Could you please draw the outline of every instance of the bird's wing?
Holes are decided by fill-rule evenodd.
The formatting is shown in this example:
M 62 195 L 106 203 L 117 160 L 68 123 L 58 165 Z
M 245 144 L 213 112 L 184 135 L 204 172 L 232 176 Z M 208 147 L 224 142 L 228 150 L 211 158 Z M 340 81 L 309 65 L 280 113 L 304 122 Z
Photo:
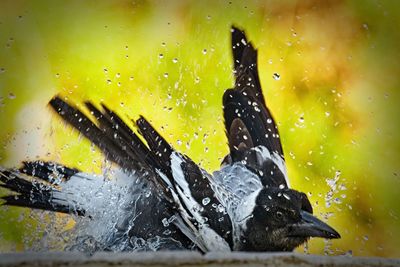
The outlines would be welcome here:
M 174 150 L 168 143 L 152 126 L 143 116 L 135 122 L 136 123 L 142 136 L 144 137 L 151 151 L 157 155 L 160 176 L 163 182 L 174 196 L 175 202 L 179 204 L 182 216 L 185 221 L 192 224 L 207 250 L 222 249 L 230 249 L 231 245 L 231 223 L 229 218 L 216 196 L 211 185 L 210 176 L 188 157 Z M 182 229 L 184 232 L 188 229 Z
M 84 103 L 96 120 L 96 124 L 78 109 L 58 97 L 54 97 L 50 104 L 59 115 L 97 146 L 109 160 L 117 164 L 128 172 L 137 173 L 138 177 L 146 179 L 153 184 L 162 199 L 167 201 L 171 216 L 182 216 L 182 220 L 176 219 L 174 222 L 187 236 L 193 242 L 202 250 L 205 246 L 192 237 L 199 235 L 198 229 L 195 225 L 195 220 L 186 211 L 179 201 L 179 195 L 176 191 L 172 190 L 170 184 L 166 183 L 165 177 L 172 178 L 171 165 L 171 159 L 165 152 L 172 153 L 172 149 L 169 145 L 152 127 L 143 117 L 135 122 L 141 134 L 145 139 L 146 143 L 122 121 L 122 119 L 104 105 L 102 105 L 102 110 L 100 110 L 90 103 Z M 180 225 L 175 222 L 179 222 L 185 222 L 185 225 Z M 187 229 L 193 229 L 190 235 Z
M 139 176 L 149 180 L 159 192 L 161 197 L 168 201 L 171 214 L 183 217 L 174 221 L 177 227 L 203 251 L 211 250 L 213 244 L 207 244 L 205 237 L 216 237 L 210 239 L 214 240 L 220 236 L 224 237 L 230 233 L 228 222 L 223 227 L 210 219 L 225 217 L 225 220 L 229 222 L 229 218 L 225 213 L 218 217 L 214 216 L 215 211 L 212 207 L 217 201 L 211 188 L 203 187 L 208 184 L 203 176 L 203 171 L 192 161 L 187 157 L 176 152 L 151 125 L 148 121 L 141 117 L 136 122 L 139 132 L 144 138 L 146 143 L 122 121 L 123 120 L 103 104 L 101 110 L 89 102 L 84 103 L 94 118 L 94 122 L 81 111 L 59 97 L 55 97 L 50 101 L 50 105 L 63 119 L 74 127 L 98 147 L 109 160 L 120 166 L 129 173 L 135 173 Z M 200 181 L 204 196 L 191 188 L 196 185 Z M 210 205 L 203 205 L 203 200 L 207 195 L 210 199 Z M 203 234 L 206 230 L 208 235 Z M 215 232 L 210 234 L 210 230 Z
M 85 102 L 85 106 L 90 112 L 94 119 L 93 121 L 79 109 L 71 104 L 65 101 L 60 97 L 56 96 L 51 100 L 49 104 L 57 113 L 64 120 L 80 132 L 84 136 L 100 149 L 108 160 L 115 163 L 119 166 L 127 173 L 134 173 L 139 177 L 150 182 L 159 193 L 168 201 L 173 202 L 171 195 L 167 192 L 165 187 L 160 187 L 160 183 L 157 182 L 157 174 L 156 170 L 159 166 L 157 157 L 139 137 L 118 115 L 103 104 L 101 110 L 89 102 Z
M 225 158 L 223 163 L 228 164 L 232 164 L 236 162 L 242 162 L 245 166 L 253 171 L 260 177 L 261 183 L 265 186 L 289 186 L 283 152 L 278 129 L 274 119 L 265 103 L 258 75 L 257 64 L 257 51 L 247 39 L 244 32 L 232 26 L 232 47 L 236 80 L 234 88 L 226 90 L 223 97 L 223 102 L 225 126 L 227 136 L 230 150 L 230 154 Z

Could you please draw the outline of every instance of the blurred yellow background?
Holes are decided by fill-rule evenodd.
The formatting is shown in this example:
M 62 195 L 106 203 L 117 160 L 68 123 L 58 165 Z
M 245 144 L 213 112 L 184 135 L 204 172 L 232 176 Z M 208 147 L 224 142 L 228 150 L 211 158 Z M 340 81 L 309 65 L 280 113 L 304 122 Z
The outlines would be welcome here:
M 292 187 L 308 194 L 317 215 L 324 218 L 341 233 L 342 239 L 329 242 L 315 238 L 297 251 L 322 254 L 400 257 L 400 198 L 399 163 L 400 97 L 400 9 L 397 1 L 317 1 L 61 1 L 2 1 L 0 7 L 0 165 L 7 167 L 19 166 L 21 160 L 32 159 L 54 160 L 88 172 L 100 172 L 103 159 L 96 149 L 52 113 L 46 104 L 57 93 L 77 102 L 88 100 L 106 103 L 127 121 L 143 113 L 176 148 L 185 153 L 209 171 L 217 170 L 221 159 L 228 151 L 224 133 L 221 104 L 224 90 L 233 86 L 230 32 L 231 24 L 241 27 L 259 50 L 259 72 L 266 100 L 278 123 Z M 38 218 L 49 223 L 48 215 L 32 213 L 26 209 L 1 207 L 0 212 L 0 252 L 28 249 L 47 230 L 47 235 L 58 233 L 45 227 L 46 223 L 38 223 Z M 272 78 L 279 73 L 280 79 Z

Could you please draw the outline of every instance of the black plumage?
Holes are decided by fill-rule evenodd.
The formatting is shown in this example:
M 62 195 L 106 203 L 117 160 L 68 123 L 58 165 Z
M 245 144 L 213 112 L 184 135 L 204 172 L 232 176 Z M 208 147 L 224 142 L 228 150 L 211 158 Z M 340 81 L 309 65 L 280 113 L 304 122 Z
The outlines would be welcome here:
M 267 106 L 262 91 L 257 66 L 257 51 L 247 39 L 244 32 L 232 26 L 232 49 L 235 79 L 234 87 L 225 91 L 223 98 L 223 107 L 226 133 L 230 152 L 223 161 L 221 169 L 210 175 L 187 156 L 176 151 L 143 116 L 132 123 L 137 132 L 120 118 L 116 113 L 103 104 L 98 108 L 90 102 L 85 102 L 85 106 L 91 115 L 87 116 L 78 108 L 56 95 L 49 104 L 61 118 L 72 126 L 101 150 L 107 159 L 116 165 L 121 174 L 117 175 L 115 194 L 122 195 L 122 207 L 115 209 L 120 213 L 112 229 L 105 229 L 102 250 L 121 250 L 121 242 L 124 250 L 136 249 L 135 239 L 151 240 L 160 236 L 165 242 L 157 249 L 197 249 L 204 252 L 219 250 L 260 251 L 290 251 L 312 237 L 336 238 L 341 237 L 335 230 L 312 215 L 312 207 L 306 195 L 290 188 L 278 127 Z M 0 174 L 1 186 L 14 191 L 16 195 L 4 196 L 5 204 L 28 207 L 87 216 L 94 221 L 102 222 L 97 209 L 111 208 L 110 203 L 100 204 L 86 202 L 80 195 L 80 187 L 100 189 L 104 186 L 96 177 L 51 162 L 25 162 L 21 170 L 1 169 Z M 86 193 L 90 199 L 91 193 Z

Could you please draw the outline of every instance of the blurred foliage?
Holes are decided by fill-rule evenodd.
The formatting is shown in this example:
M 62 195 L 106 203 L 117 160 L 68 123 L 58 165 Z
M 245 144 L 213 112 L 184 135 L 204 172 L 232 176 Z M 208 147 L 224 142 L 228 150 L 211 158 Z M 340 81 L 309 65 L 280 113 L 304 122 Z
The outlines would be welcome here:
M 221 104 L 224 90 L 233 86 L 229 28 L 234 24 L 244 29 L 259 51 L 259 73 L 268 104 L 278 122 L 292 185 L 296 189 L 307 192 L 318 216 L 322 216 L 342 234 L 342 239 L 330 242 L 314 238 L 299 252 L 400 257 L 399 153 L 400 149 L 399 133 L 400 59 L 400 10 L 397 1 L 316 1 L 127 1 L 3 1 L 0 10 L 0 163 L 7 167 L 18 166 L 22 160 L 37 158 L 56 161 L 90 172 L 100 172 L 104 160 L 98 151 L 50 112 L 46 104 L 56 93 L 78 102 L 89 99 L 96 103 L 104 102 L 127 120 L 142 114 L 149 119 L 177 149 L 187 154 L 209 171 L 217 170 L 221 159 L 228 151 L 224 134 Z M 47 213 L 35 213 L 24 209 L 4 207 L 0 208 L 0 251 L 28 249 L 35 240 L 40 240 L 43 232 L 52 233 L 40 220 L 57 224 Z M 274 73 L 280 74 L 280 79 L 273 79 Z

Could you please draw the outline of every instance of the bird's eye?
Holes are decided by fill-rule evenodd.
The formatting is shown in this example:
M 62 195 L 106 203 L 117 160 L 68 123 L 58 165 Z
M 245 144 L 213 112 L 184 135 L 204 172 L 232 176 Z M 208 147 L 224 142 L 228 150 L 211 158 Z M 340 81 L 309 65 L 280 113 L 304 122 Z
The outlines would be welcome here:
M 283 217 L 283 213 L 279 211 L 276 212 L 276 216 L 278 219 L 282 219 Z

